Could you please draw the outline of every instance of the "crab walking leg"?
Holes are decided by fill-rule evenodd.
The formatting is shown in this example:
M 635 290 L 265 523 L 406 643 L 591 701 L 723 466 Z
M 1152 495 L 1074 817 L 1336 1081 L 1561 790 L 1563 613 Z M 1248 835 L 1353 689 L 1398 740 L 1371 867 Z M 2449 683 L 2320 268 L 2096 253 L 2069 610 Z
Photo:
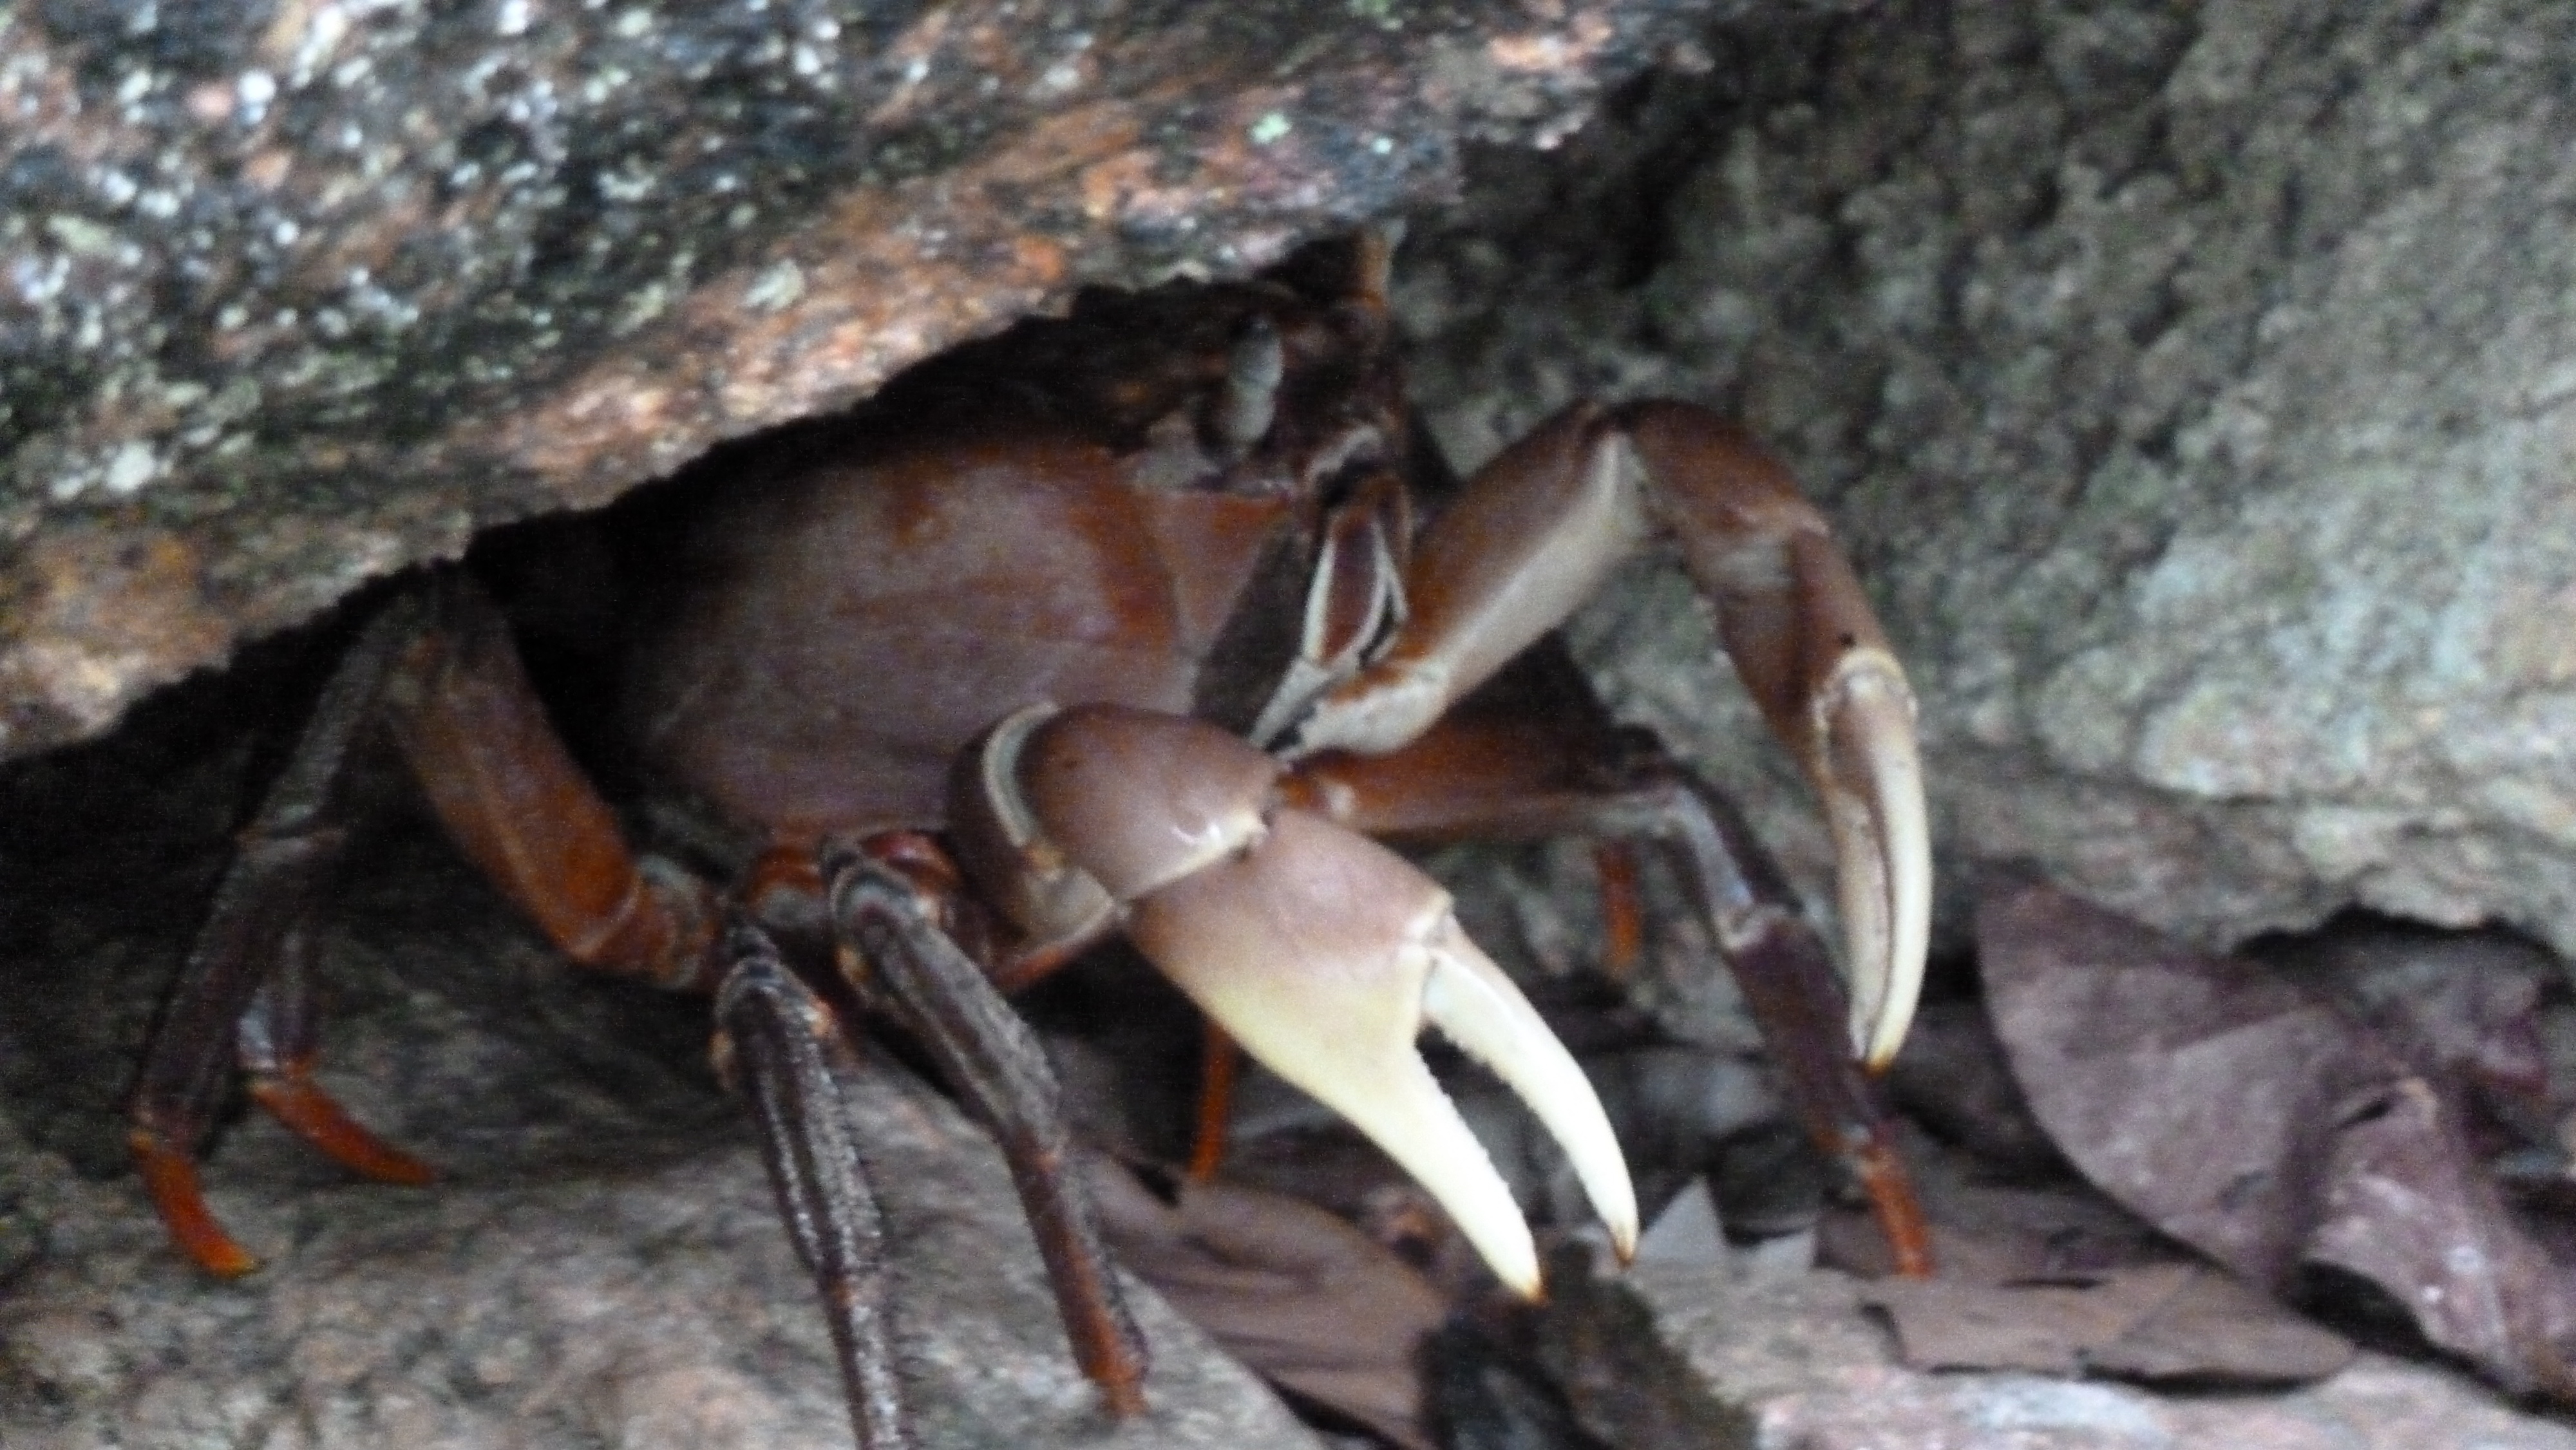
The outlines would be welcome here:
M 1791 748 L 1823 802 L 1836 846 L 1857 1055 L 1882 1067 L 1900 1045 L 1919 994 L 1929 921 L 1929 852 L 1910 689 L 1821 514 L 1799 495 L 1784 470 L 1735 426 L 1693 406 L 1659 401 L 1613 411 L 1578 405 L 1542 425 L 1483 468 L 1421 538 L 1403 576 L 1409 615 L 1374 665 L 1323 697 L 1295 734 L 1300 755 L 1335 748 L 1376 755 L 1400 748 L 1591 596 L 1616 564 L 1657 534 L 1676 540 L 1693 580 L 1715 609 L 1724 647 L 1772 730 Z
M 869 1005 L 889 1011 L 905 1026 L 999 1142 L 1046 1267 L 1070 1344 L 1113 1416 L 1130 1417 L 1143 1413 L 1149 1354 L 1116 1280 L 1086 1191 L 1078 1175 L 1052 1069 L 1032 1029 L 1003 1000 L 982 969 L 942 930 L 935 917 L 936 900 L 892 860 L 875 858 L 879 841 L 901 850 L 911 844 L 894 832 L 851 851 L 835 848 L 823 861 L 834 938 L 855 950 L 861 964 L 851 983 Z
M 841 1368 L 854 1431 L 862 1450 L 905 1450 L 913 1444 L 895 1371 L 895 1339 L 889 1319 L 891 1281 L 881 1220 L 827 1063 L 825 1046 L 839 1040 L 839 1026 L 826 1006 L 786 969 L 769 940 L 755 928 L 738 923 L 726 933 L 721 952 L 728 965 L 718 991 L 716 1057 L 724 1076 L 749 1099 L 783 1220 L 821 1296 Z
M 385 724 L 453 839 L 577 964 L 679 987 L 703 987 L 715 912 L 711 891 L 693 877 L 629 850 L 609 809 L 557 741 L 496 608 L 464 577 L 445 574 L 393 599 L 367 623 L 334 672 L 285 765 L 247 828 L 153 1035 L 130 1107 L 130 1146 L 155 1205 L 179 1247 L 209 1272 L 231 1277 L 256 1266 L 205 1206 L 193 1161 L 234 1065 L 249 1072 L 255 1100 L 297 1134 L 351 1170 L 386 1182 L 422 1183 L 431 1170 L 366 1132 L 313 1082 L 313 1010 L 300 977 L 304 921 L 343 849 L 339 783 L 365 730 Z
M 1240 1054 L 1237 1044 L 1218 1024 L 1204 1017 L 1200 1084 L 1187 1177 L 1192 1183 L 1212 1183 L 1221 1172 L 1227 1151 L 1231 1115 Z
M 310 1033 L 292 1020 L 307 1009 L 298 984 L 276 985 L 281 968 L 302 971 L 303 920 L 325 887 L 345 842 L 338 788 L 350 753 L 375 711 L 402 645 L 421 627 L 409 601 L 398 601 L 369 622 L 334 672 L 283 768 L 247 828 L 150 1040 L 130 1105 L 129 1145 L 157 1211 L 180 1249 L 207 1271 L 227 1278 L 250 1271 L 257 1263 L 222 1227 L 203 1201 L 194 1154 L 211 1125 L 232 1069 L 246 1065 L 268 1090 L 259 1099 L 295 1131 L 353 1170 L 398 1182 L 422 1182 L 430 1171 L 361 1130 L 310 1082 Z
M 309 927 L 301 923 L 288 930 L 278 945 L 275 968 L 252 999 L 236 1027 L 236 1058 L 248 1078 L 251 1098 L 295 1134 L 347 1168 L 373 1181 L 416 1186 L 434 1181 L 435 1171 L 379 1138 L 355 1120 L 313 1080 L 318 1054 L 319 1015 L 312 993 L 312 942 Z
M 1505 1284 L 1532 1297 L 1541 1284 L 1534 1246 L 1514 1198 L 1414 1047 L 1421 1030 L 1432 1026 L 1491 1068 L 1539 1117 L 1566 1152 L 1623 1257 L 1634 1249 L 1638 1212 L 1626 1167 L 1599 1101 L 1579 1068 L 1506 976 L 1457 927 L 1446 892 L 1391 851 L 1309 812 L 1273 808 L 1277 764 L 1235 737 L 1198 721 L 1095 705 L 1058 713 L 1030 732 L 997 731 L 995 738 L 1026 741 L 1011 771 L 1051 849 L 1085 870 L 1124 908 L 1130 939 L 1252 1056 L 1353 1123 L 1433 1193 Z
M 426 617 L 382 692 L 385 721 L 420 787 L 453 843 L 577 966 L 680 990 L 706 990 L 718 909 L 711 888 L 688 871 L 632 850 L 606 800 L 570 757 L 523 668 L 505 617 L 469 578 L 452 574 L 433 579 L 417 599 Z

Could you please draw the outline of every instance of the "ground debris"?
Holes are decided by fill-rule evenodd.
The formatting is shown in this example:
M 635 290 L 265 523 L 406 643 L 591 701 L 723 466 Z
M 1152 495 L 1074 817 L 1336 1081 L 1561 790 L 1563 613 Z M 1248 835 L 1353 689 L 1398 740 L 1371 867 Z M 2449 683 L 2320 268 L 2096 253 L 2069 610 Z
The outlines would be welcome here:
M 1988 896 L 1978 916 L 1984 976 L 1998 1036 L 2036 1115 L 2084 1176 L 2131 1211 L 2256 1285 L 2289 1294 L 2314 1265 L 2356 1274 L 2388 1293 L 2432 1345 L 2465 1359 L 2509 1391 L 2576 1401 L 2576 1280 L 2525 1230 L 2468 1134 L 2471 1079 L 2393 1045 L 2366 1021 L 2286 974 L 2247 959 L 2199 953 L 2046 885 L 2014 885 Z

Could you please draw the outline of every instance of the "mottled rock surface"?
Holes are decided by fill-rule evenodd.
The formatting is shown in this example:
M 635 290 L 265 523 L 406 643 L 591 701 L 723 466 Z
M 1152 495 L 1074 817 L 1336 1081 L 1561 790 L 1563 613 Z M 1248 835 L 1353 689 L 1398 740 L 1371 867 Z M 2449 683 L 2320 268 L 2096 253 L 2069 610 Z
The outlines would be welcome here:
M 267 1183 L 228 1168 L 213 1202 L 255 1242 L 277 1251 L 263 1272 L 237 1285 L 212 1285 L 177 1261 L 130 1189 L 59 1180 L 29 1197 L 68 1220 L 57 1237 L 78 1249 L 17 1279 L 0 1313 L 0 1443 L 29 1448 L 613 1445 L 633 1447 L 758 1446 L 846 1450 L 852 1431 L 814 1292 L 785 1240 L 757 1152 L 735 1142 L 557 1182 L 480 1179 L 417 1192 Z M 853 1123 L 865 1131 L 887 1185 L 905 1288 L 904 1370 L 923 1446 L 986 1450 L 1025 1446 L 1296 1447 L 1316 1443 L 1272 1394 L 1157 1298 L 1138 1287 L 1140 1318 L 1157 1354 L 1145 1420 L 1113 1423 L 1072 1361 L 1000 1160 L 947 1103 L 894 1076 L 852 1082 Z M 20 1182 L 45 1170 L 23 1159 L 11 1165 Z
M 2576 309 L 2576 129 L 2568 115 L 2576 14 L 2543 0 L 2337 5 L 2221 0 L 2201 6 L 1899 3 L 1844 19 L 1720 35 L 1711 75 L 1638 88 L 1558 157 L 1484 156 L 1463 213 L 1424 219 L 1401 294 L 1434 424 L 1467 462 L 1573 396 L 1677 393 L 1739 407 L 1829 503 L 1920 686 L 1948 902 L 1983 861 L 2027 855 L 2075 890 L 2206 942 L 2311 922 L 2352 903 L 2446 925 L 2493 920 L 2576 949 Z M 1582 619 L 1584 645 L 1630 713 L 1656 721 L 1743 794 L 1810 870 L 1826 858 L 1786 760 L 1745 751 L 1754 712 L 1701 665 L 1707 641 L 1672 571 L 1660 571 Z
M 738 0 L 702 5 L 515 0 L 439 6 L 412 0 L 51 0 L 0 10 L 0 758 L 97 733 L 138 696 L 409 562 L 455 555 L 475 528 L 548 509 L 595 504 L 741 433 L 854 402 L 904 363 L 1067 298 L 1079 284 L 1251 270 L 1313 235 L 1454 193 L 1463 141 L 1549 142 L 1585 118 L 1600 88 L 1689 43 L 1691 21 L 1747 0 L 1177 5 L 1128 0 L 1025 6 L 1014 0 Z
M 16 1449 L 563 1445 L 848 1447 L 851 1430 L 814 1290 L 782 1230 L 747 1118 L 715 1091 L 702 1066 L 702 1004 L 650 1000 L 574 981 L 477 886 L 430 859 L 404 868 L 329 934 L 326 955 L 338 1005 L 327 1077 L 361 1115 L 440 1165 L 448 1179 L 424 1190 L 352 1184 L 263 1118 L 247 1118 L 221 1139 L 208 1172 L 213 1208 L 267 1264 L 238 1284 L 213 1284 L 173 1254 L 131 1177 L 84 1177 L 72 1158 L 108 1147 L 113 1123 L 85 1100 L 110 1092 L 122 1069 L 92 1060 L 96 1080 L 49 1094 L 18 1083 L 0 1118 L 0 1442 Z M 1146 1289 L 1131 1289 L 1156 1357 L 1146 1420 L 1115 1426 L 1073 1363 L 1006 1171 L 986 1138 L 899 1068 L 881 1062 L 844 1082 L 852 1122 L 871 1158 L 897 1256 L 902 1367 L 925 1447 L 1313 1445 L 1279 1400 Z M 26 997 L 20 970 L 2 1018 L 14 1057 L 30 1032 L 98 1036 Z M 71 1155 L 28 1141 L 30 1119 Z
M 1559 1290 L 1544 1352 L 1567 1383 L 1586 1427 L 1624 1450 L 1865 1450 L 2156 1450 L 2186 1446 L 2226 1446 L 2236 1450 L 2406 1450 L 2435 1445 L 2501 1450 L 2576 1450 L 2576 1428 L 2518 1413 L 2463 1375 L 2370 1354 L 2318 1385 L 2274 1395 L 2161 1395 L 2128 1386 L 2017 1374 L 1925 1374 L 1898 1364 L 1887 1329 L 1862 1311 L 1857 1282 L 1828 1272 L 1759 1281 L 1729 1279 L 1716 1270 L 1643 1265 L 1619 1281 Z
M 847 1450 L 851 1433 L 821 1312 L 777 1215 L 747 1113 L 713 1079 L 705 1001 L 580 978 L 454 855 L 393 772 L 360 774 L 356 857 L 320 913 L 324 1081 L 364 1121 L 438 1166 L 444 1180 L 423 1189 L 357 1183 L 257 1112 L 240 1113 L 215 1135 L 205 1167 L 213 1208 L 266 1266 L 237 1284 L 212 1283 L 171 1250 L 124 1158 L 121 1103 L 154 1009 L 206 904 L 234 796 L 253 776 L 238 725 L 263 713 L 277 662 L 267 650 L 243 670 L 154 704 L 109 741 L 0 770 L 0 1190 L 0 1446 L 19 1447 L 343 1447 L 766 1446 Z M 1071 1358 L 1009 1178 L 988 1140 L 886 1056 L 846 1083 L 853 1126 L 875 1169 L 896 1254 L 903 1365 L 928 1446 L 1310 1446 L 1313 1440 L 1276 1398 L 1147 1290 L 1137 1305 L 1155 1355 L 1148 1420 L 1113 1433 Z

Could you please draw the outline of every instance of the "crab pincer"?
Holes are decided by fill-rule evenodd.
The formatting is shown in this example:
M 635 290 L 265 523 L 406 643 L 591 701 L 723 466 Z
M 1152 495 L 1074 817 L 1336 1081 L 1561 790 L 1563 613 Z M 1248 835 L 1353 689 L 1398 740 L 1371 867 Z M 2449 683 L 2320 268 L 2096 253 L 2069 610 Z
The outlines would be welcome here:
M 1335 750 L 1382 756 L 1423 737 L 1448 710 L 1597 593 L 1612 570 L 1655 539 L 1672 544 L 1714 616 L 1722 646 L 1773 733 L 1794 753 L 1823 805 L 1836 850 L 1854 1052 L 1872 1071 L 1885 1067 L 1903 1041 L 1920 991 L 1930 918 L 1930 852 L 1912 690 L 1824 516 L 1802 496 L 1786 470 L 1738 426 L 1698 406 L 1650 401 L 1609 409 L 1581 403 L 1558 414 L 1492 459 L 1417 543 L 1403 581 L 1408 617 L 1369 666 L 1319 696 L 1288 742 L 1293 757 Z
M 1505 1285 L 1531 1298 L 1541 1290 L 1535 1246 L 1511 1193 L 1414 1046 L 1428 1026 L 1489 1067 L 1542 1121 L 1566 1152 L 1622 1258 L 1633 1252 L 1639 1220 L 1629 1173 L 1600 1102 L 1580 1069 L 1516 987 L 1457 925 L 1448 893 L 1394 852 L 1321 816 L 1279 803 L 1280 763 L 1233 735 L 1188 718 L 1099 705 L 1025 712 L 991 737 L 1011 758 L 977 776 L 1007 781 L 1015 795 L 1002 809 L 1023 823 L 1018 855 L 1041 871 L 1078 872 L 1096 883 L 1138 948 L 1257 1060 L 1350 1121 L 1432 1192 Z

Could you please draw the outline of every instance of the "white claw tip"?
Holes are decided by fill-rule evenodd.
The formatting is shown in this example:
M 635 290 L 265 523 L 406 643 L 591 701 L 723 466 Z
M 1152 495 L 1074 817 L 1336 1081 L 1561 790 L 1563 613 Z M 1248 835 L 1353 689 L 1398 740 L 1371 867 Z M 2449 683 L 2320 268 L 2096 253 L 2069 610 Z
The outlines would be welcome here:
M 1257 1060 L 1350 1121 L 1428 1190 L 1503 1284 L 1527 1300 L 1543 1293 L 1536 1249 L 1513 1192 L 1421 1058 L 1414 1039 L 1429 1024 L 1493 1070 L 1563 1147 L 1624 1258 L 1634 1250 L 1639 1219 L 1627 1169 L 1602 1107 L 1578 1065 L 1511 981 L 1457 927 L 1446 892 L 1383 846 L 1304 811 L 1282 808 L 1251 848 L 1167 883 L 1134 902 L 1128 926 L 1135 944 Z
M 1855 1053 L 1871 1071 L 1883 1070 L 1897 1055 L 1911 1022 L 1922 984 L 1930 917 L 1930 848 L 1912 696 L 1894 659 L 1876 650 L 1856 652 L 1845 660 L 1822 698 L 1824 752 L 1822 789 L 1836 845 L 1852 992 L 1852 1033 Z
M 1633 1256 L 1640 1228 L 1633 1187 L 1622 1152 L 1598 1098 L 1577 1064 L 1522 994 L 1445 912 L 1429 940 L 1431 969 L 1423 990 L 1423 1016 L 1429 1024 L 1489 1068 L 1529 1107 L 1563 1150 L 1623 1261 Z

